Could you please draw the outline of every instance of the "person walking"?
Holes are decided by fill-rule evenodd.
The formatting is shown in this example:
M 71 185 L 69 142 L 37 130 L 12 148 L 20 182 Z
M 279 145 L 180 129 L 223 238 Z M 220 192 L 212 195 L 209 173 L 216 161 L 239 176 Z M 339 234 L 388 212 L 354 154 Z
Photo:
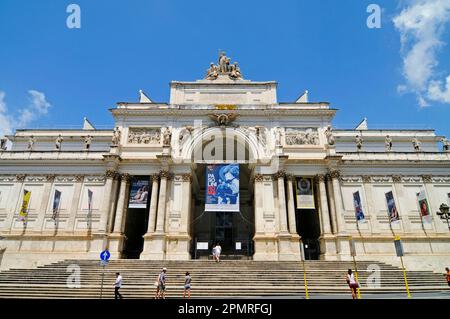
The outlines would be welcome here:
M 187 292 L 188 298 L 189 299 L 190 299 L 191 293 L 191 280 L 190 273 L 188 272 L 186 272 L 185 277 L 185 283 L 184 287 L 183 298 L 185 298 Z
M 214 258 L 216 262 L 220 262 L 220 256 L 222 249 L 219 243 L 217 243 L 215 247 L 213 249 L 213 258 Z
M 115 290 L 115 299 L 123 299 L 123 296 L 120 294 L 119 289 L 121 288 L 123 279 L 119 272 L 117 272 L 116 275 L 116 279 L 114 284 Z
M 445 269 L 446 270 L 446 274 L 445 274 L 448 285 L 450 288 L 450 270 L 447 266 Z
M 357 290 L 359 287 L 359 285 L 355 278 L 353 273 L 351 269 L 348 269 L 348 272 L 346 276 L 346 281 L 348 285 L 351 290 L 353 299 L 357 299 Z
M 155 299 L 165 299 L 166 281 L 166 276 L 167 268 L 163 268 L 161 272 L 158 277 L 157 284 L 157 288 L 156 292 Z

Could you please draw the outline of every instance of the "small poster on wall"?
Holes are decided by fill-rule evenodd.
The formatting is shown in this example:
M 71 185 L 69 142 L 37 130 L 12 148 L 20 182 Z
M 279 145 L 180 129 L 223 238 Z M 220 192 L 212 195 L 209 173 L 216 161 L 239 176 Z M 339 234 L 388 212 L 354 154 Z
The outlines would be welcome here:
M 311 178 L 306 178 L 302 177 L 296 179 L 296 199 L 297 209 L 315 209 L 314 193 L 313 188 L 313 179 Z
M 388 215 L 390 223 L 394 223 L 399 221 L 399 216 L 398 212 L 392 191 L 390 191 L 386 193 L 385 194 L 387 205 L 388 211 Z
M 359 191 L 353 193 L 353 199 L 355 211 L 355 214 L 357 222 L 365 222 L 365 216 L 364 214 Z
M 129 202 L 128 208 L 147 208 L 147 205 L 149 193 L 149 180 L 145 179 L 138 179 L 140 180 L 133 181 L 131 184 Z
M 417 196 L 418 202 L 420 215 L 422 220 L 422 222 L 430 223 L 431 221 L 431 216 L 430 209 L 428 201 L 426 197 L 425 190 L 424 192 L 423 190 L 418 193 L 417 192 Z

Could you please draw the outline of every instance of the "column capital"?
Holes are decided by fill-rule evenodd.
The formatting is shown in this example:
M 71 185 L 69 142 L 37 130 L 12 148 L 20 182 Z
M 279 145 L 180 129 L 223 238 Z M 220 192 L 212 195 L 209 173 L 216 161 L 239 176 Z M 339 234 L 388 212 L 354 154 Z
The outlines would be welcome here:
M 392 175 L 392 179 L 394 183 L 401 183 L 402 181 L 402 176 L 400 175 Z
M 131 175 L 127 173 L 124 173 L 120 175 L 121 179 L 124 181 L 129 182 L 131 179 Z
M 326 174 L 317 174 L 315 177 L 316 182 L 324 182 L 326 178 Z
M 192 174 L 190 173 L 186 173 L 182 174 L 182 181 L 192 183 L 193 177 L 192 179 Z
M 264 175 L 262 174 L 255 174 L 254 177 L 254 181 L 257 182 L 262 182 L 264 179 Z
M 107 169 L 105 173 L 105 177 L 108 179 L 112 179 L 116 178 L 117 174 L 117 172 L 116 171 L 111 169 Z
M 49 174 L 45 176 L 47 181 L 48 182 L 52 182 L 54 181 L 56 176 L 53 174 Z
M 340 171 L 338 170 L 330 170 L 328 173 L 328 174 L 331 178 L 332 179 L 339 179 L 341 175 Z
M 84 180 L 84 175 L 78 174 L 80 175 L 75 175 L 75 178 L 76 182 L 83 182 Z
M 432 183 L 432 176 L 430 175 L 421 175 L 422 179 L 424 183 Z
M 369 175 L 363 175 L 362 178 L 363 182 L 366 183 L 371 183 L 372 181 L 372 177 Z
M 151 177 L 149 178 L 153 181 L 151 182 L 158 181 L 159 181 L 160 175 L 158 174 L 153 174 L 149 176 Z
M 19 182 L 23 182 L 25 180 L 26 176 L 25 174 L 20 174 L 16 175 L 16 180 Z
M 291 174 L 286 174 L 285 176 L 287 180 L 287 181 L 291 181 L 291 182 L 295 180 L 295 175 Z
M 164 178 L 169 179 L 171 176 L 170 172 L 167 170 L 162 170 L 159 172 L 159 176 L 162 178 Z
M 277 179 L 284 178 L 286 176 L 286 172 L 284 170 L 280 170 L 274 174 L 274 178 Z

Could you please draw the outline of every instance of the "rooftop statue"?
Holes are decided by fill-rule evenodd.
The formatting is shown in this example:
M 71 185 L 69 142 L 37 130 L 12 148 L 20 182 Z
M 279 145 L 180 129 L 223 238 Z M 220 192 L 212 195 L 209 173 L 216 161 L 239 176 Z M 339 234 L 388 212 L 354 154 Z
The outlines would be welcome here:
M 230 64 L 231 59 L 225 55 L 223 51 L 219 53 L 218 65 L 214 65 L 214 63 L 211 63 L 206 75 L 205 79 L 209 80 L 213 80 L 217 79 L 221 75 L 228 75 L 230 79 L 236 80 L 243 79 L 242 74 L 237 62 Z

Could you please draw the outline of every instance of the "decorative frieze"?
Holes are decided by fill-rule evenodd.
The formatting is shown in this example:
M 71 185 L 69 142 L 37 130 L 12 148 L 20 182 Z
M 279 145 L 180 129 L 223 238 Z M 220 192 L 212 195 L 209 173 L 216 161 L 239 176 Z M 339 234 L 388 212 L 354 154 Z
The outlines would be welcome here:
M 85 179 L 87 182 L 101 183 L 105 182 L 106 179 L 104 175 L 98 175 L 96 176 L 86 176 Z
M 129 128 L 128 137 L 128 143 L 131 144 L 156 145 L 160 145 L 161 141 L 161 129 L 159 128 Z
M 450 182 L 450 176 L 432 176 L 432 183 L 440 183 L 449 184 Z
M 422 178 L 419 176 L 402 176 L 402 183 L 420 183 L 422 182 Z
M 346 176 L 330 177 L 333 178 L 339 178 L 341 182 L 346 183 L 361 183 L 363 182 L 363 178 L 364 177 L 360 176 L 344 175 Z
M 318 132 L 316 128 L 285 128 L 285 145 L 319 145 L 319 136 Z
M 392 177 L 390 176 L 372 176 L 371 178 L 374 183 L 388 183 L 392 182 Z

